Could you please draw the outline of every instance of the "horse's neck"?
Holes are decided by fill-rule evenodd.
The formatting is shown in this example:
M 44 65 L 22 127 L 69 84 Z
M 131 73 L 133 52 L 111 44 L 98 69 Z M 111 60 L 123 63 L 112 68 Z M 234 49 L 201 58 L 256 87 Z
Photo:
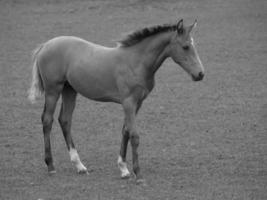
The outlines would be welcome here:
M 146 40 L 140 43 L 143 43 L 139 45 L 140 51 L 140 55 L 139 59 L 142 60 L 141 66 L 142 64 L 146 69 L 148 77 L 149 76 L 154 76 L 155 73 L 159 68 L 167 57 L 169 57 L 167 49 L 168 44 L 170 43 L 171 33 L 169 32 L 170 33 L 165 33 L 159 34 Z

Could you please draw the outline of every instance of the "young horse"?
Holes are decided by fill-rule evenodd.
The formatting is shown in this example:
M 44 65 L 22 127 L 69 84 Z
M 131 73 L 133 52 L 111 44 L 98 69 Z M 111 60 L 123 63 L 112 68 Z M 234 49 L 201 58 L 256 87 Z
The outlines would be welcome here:
M 52 39 L 38 47 L 34 53 L 33 59 L 34 61 L 32 74 L 33 78 L 31 87 L 29 91 L 29 100 L 34 101 L 39 94 L 44 93 L 45 99 L 45 103 L 42 118 L 45 152 L 45 162 L 50 173 L 55 173 L 51 151 L 50 140 L 50 136 L 55 108 L 60 95 L 62 96 L 62 101 L 61 110 L 58 118 L 66 143 L 70 155 L 70 159 L 75 165 L 79 173 L 87 173 L 87 169 L 81 161 L 73 142 L 71 134 L 71 122 L 77 94 L 78 93 L 90 99 L 105 102 L 113 102 L 121 104 L 123 108 L 125 116 L 122 132 L 122 137 L 119 157 L 117 162 L 121 173 L 121 178 L 127 178 L 130 174 L 126 164 L 126 158 L 127 146 L 129 139 L 132 147 L 132 153 L 133 171 L 136 177 L 137 182 L 141 182 L 142 178 L 139 166 L 137 149 L 139 145 L 139 137 L 135 120 L 137 113 L 141 106 L 143 101 L 154 87 L 154 77 L 156 72 L 166 58 L 170 57 L 186 71 L 191 75 L 194 81 L 199 81 L 203 79 L 204 75 L 204 70 L 194 45 L 190 32 L 195 27 L 196 21 L 193 25 L 185 27 L 181 19 L 176 25 L 165 25 L 155 26 L 137 31 L 130 34 L 120 41 L 117 47 L 109 48 L 94 44 L 76 37 L 63 36 Z

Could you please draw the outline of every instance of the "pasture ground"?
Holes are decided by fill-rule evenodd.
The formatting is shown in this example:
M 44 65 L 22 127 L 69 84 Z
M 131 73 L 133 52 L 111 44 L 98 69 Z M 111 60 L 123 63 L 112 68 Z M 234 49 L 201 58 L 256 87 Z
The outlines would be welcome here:
M 163 1 L 139 0 L 88 1 L 84 0 L 71 1 L 67 0 L 0 0 L 0 7 L 0 133 L 0 199 L 23 199 L 46 199 L 135 200 L 165 200 L 169 199 L 190 200 L 267 200 L 267 50 L 267 4 L 265 0 L 201 0 L 167 0 Z M 113 46 L 116 39 L 120 38 L 123 33 L 150 25 L 174 22 L 183 17 L 187 24 L 192 23 L 194 19 L 198 18 L 198 25 L 194 36 L 200 56 L 206 69 L 206 77 L 202 82 L 194 83 L 182 69 L 169 60 L 165 62 L 156 77 L 156 87 L 145 102 L 139 114 L 138 121 L 141 133 L 140 158 L 141 169 L 147 182 L 147 187 L 136 185 L 133 180 L 120 180 L 116 162 L 119 150 L 123 115 L 119 105 L 89 101 L 79 96 L 73 120 L 73 136 L 82 160 L 90 170 L 90 175 L 78 175 L 70 162 L 67 150 L 57 120 L 55 120 L 52 135 L 52 147 L 57 174 L 49 176 L 43 160 L 43 139 L 40 119 L 43 103 L 43 98 L 33 105 L 28 102 L 26 94 L 31 78 L 31 52 L 38 44 L 58 35 L 74 35 L 107 46 Z M 128 162 L 131 163 L 130 152 Z

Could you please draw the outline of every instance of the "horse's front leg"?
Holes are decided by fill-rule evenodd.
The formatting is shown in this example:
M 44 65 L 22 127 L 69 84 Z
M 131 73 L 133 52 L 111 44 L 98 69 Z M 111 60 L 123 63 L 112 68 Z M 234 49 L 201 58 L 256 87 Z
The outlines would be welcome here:
M 125 114 L 125 132 L 130 135 L 128 136 L 130 140 L 132 148 L 132 155 L 133 169 L 134 175 L 135 173 L 137 183 L 140 183 L 144 181 L 140 172 L 139 162 L 138 158 L 138 154 L 137 150 L 139 145 L 139 134 L 138 134 L 136 125 L 135 120 L 136 118 L 136 114 L 141 105 L 141 101 L 142 97 L 141 95 L 135 95 L 137 94 L 133 95 L 132 95 L 124 100 L 123 103 L 123 107 Z

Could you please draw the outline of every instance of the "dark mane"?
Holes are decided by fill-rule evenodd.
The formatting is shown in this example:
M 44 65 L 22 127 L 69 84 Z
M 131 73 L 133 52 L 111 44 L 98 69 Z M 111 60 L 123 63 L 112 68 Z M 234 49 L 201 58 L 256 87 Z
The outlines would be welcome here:
M 158 25 L 144 28 L 133 32 L 127 35 L 123 39 L 118 41 L 121 46 L 124 47 L 128 47 L 134 45 L 138 43 L 144 39 L 151 36 L 156 35 L 156 34 L 171 31 L 175 31 L 176 29 L 176 25 L 169 24 L 165 24 L 163 25 Z

